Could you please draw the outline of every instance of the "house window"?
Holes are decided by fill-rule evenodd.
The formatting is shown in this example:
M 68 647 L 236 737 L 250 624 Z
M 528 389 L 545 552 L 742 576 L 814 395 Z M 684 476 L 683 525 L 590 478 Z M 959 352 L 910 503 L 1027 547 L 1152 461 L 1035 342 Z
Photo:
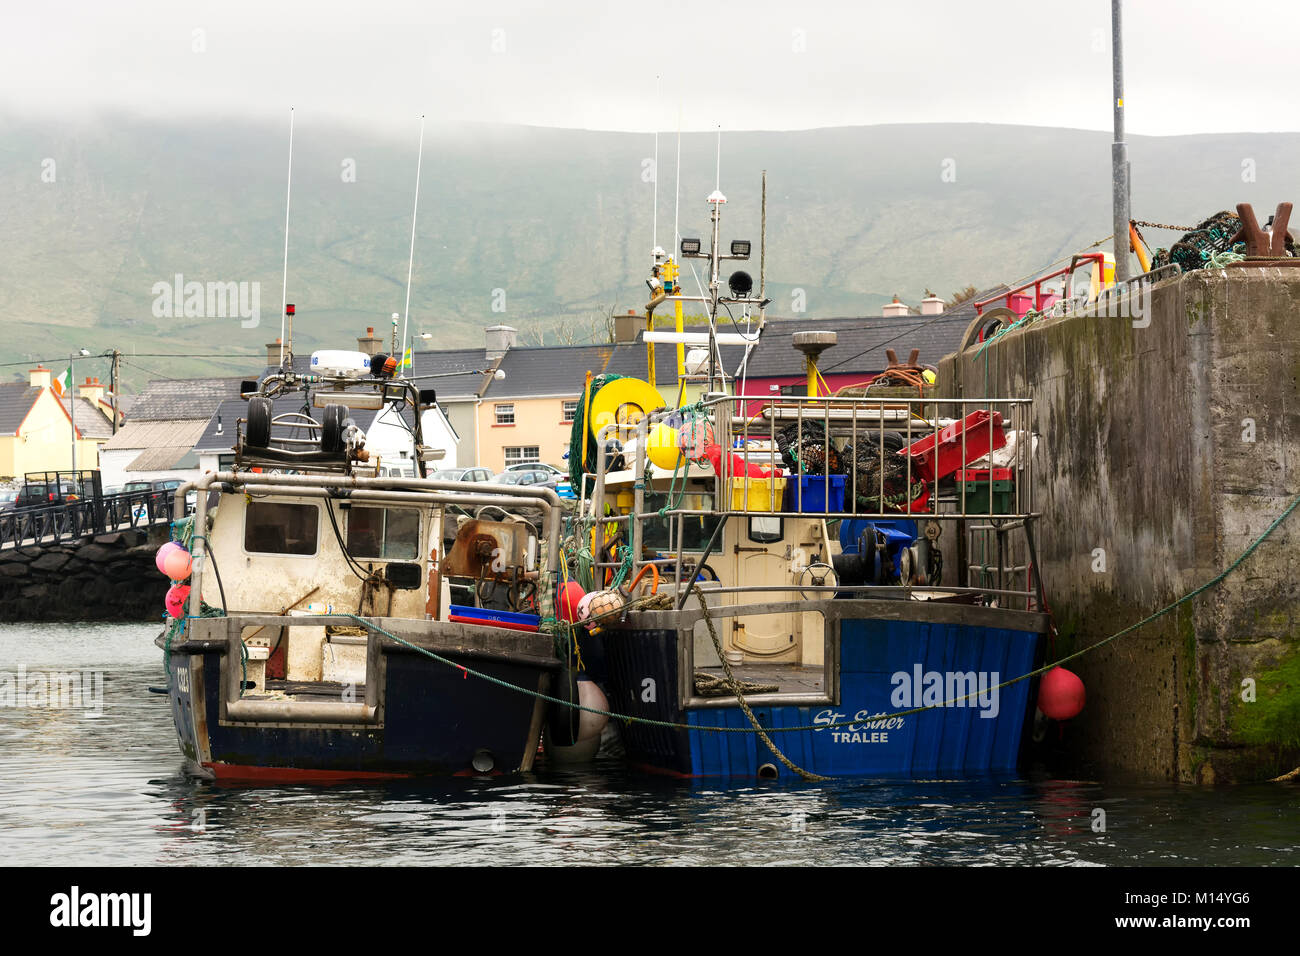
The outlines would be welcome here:
M 514 404 L 499 404 L 494 406 L 495 410 L 495 420 L 497 425 L 515 425 Z
M 516 446 L 504 448 L 504 460 L 506 467 L 519 464 L 540 462 L 540 446 Z
M 577 400 L 563 401 L 563 422 L 570 423 L 574 421 L 579 404 Z

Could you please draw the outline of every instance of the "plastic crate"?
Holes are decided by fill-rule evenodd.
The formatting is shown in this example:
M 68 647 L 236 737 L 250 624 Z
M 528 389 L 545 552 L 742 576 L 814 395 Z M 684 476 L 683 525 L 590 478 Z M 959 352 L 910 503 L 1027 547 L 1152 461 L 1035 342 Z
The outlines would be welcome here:
M 1009 514 L 1014 512 L 1014 487 L 1012 472 L 1008 467 L 988 469 L 962 469 L 957 471 L 956 478 L 965 496 L 965 509 L 967 513 Z
M 787 512 L 830 513 L 844 512 L 846 475 L 832 474 L 828 476 L 818 475 L 800 475 L 798 481 L 787 484 L 784 495 L 783 510 Z
M 515 630 L 535 632 L 539 630 L 541 620 L 538 615 L 456 605 L 448 605 L 449 621 L 456 622 L 498 627 Z
M 751 478 L 734 477 L 730 479 L 731 485 L 731 511 L 768 512 L 780 512 L 780 501 L 785 494 L 786 481 L 784 477 Z
M 1003 420 L 1001 413 L 978 409 L 962 420 L 954 423 L 913 443 L 900 453 L 914 458 L 913 470 L 918 476 L 927 481 L 942 478 L 963 467 L 966 463 L 977 460 L 1007 444 L 1002 426 Z M 963 457 L 963 433 L 965 437 L 965 454 Z

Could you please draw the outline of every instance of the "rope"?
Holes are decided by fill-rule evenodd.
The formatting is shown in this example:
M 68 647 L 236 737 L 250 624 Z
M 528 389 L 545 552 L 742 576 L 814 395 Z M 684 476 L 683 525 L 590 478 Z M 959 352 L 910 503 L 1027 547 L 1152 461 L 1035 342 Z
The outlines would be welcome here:
M 978 695 L 978 691 L 945 702 L 890 713 L 823 724 L 776 728 L 707 726 L 637 717 L 579 704 L 517 685 L 450 660 L 415 644 L 358 615 L 344 612 L 363 626 L 435 661 L 498 686 L 559 705 L 617 720 L 626 725 L 638 724 L 677 730 L 724 733 L 759 733 L 766 741 L 768 733 L 808 732 L 823 729 L 845 728 L 887 717 L 908 716 L 959 703 Z M 1224 571 L 1172 603 L 1114 634 L 1044 666 L 996 685 L 997 690 L 1044 673 L 1135 631 L 1170 612 L 1219 584 L 1246 561 L 1300 505 L 1299 495 L 1270 524 Z M 671 595 L 661 594 L 629 603 L 624 607 L 590 619 L 590 624 L 618 617 L 631 611 L 661 608 L 671 604 Z M 202 617 L 223 616 L 225 611 L 204 606 Z M 705 607 L 704 616 L 714 634 L 711 621 Z M 696 584 L 697 599 L 703 594 Z M 792 765 L 786 763 L 798 772 L 805 773 Z
M 806 781 L 825 781 L 831 778 L 810 772 L 793 763 L 772 741 L 753 713 L 744 696 L 742 687 L 735 679 L 729 662 L 724 653 L 711 616 L 709 615 L 705 596 L 697 582 L 692 585 L 692 590 L 699 604 L 715 650 L 722 664 L 726 680 L 736 697 L 738 704 L 754 730 L 775 757 L 788 769 L 797 774 Z

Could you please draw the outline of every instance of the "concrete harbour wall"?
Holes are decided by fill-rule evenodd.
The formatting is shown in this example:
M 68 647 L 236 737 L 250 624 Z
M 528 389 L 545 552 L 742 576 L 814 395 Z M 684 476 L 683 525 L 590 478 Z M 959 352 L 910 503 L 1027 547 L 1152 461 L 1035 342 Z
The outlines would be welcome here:
M 1135 296 L 1114 317 L 1081 315 L 1039 320 L 992 342 L 980 353 L 976 345 L 943 361 L 939 380 L 945 397 L 1031 397 L 1039 442 L 1035 457 L 1040 557 L 1045 587 L 1060 633 L 1050 660 L 1100 640 L 1187 594 L 1228 567 L 1300 493 L 1300 269 L 1251 266 L 1176 276 L 1148 289 L 1147 309 Z M 1300 766 L 1300 514 L 1293 514 L 1225 581 L 1160 619 L 1067 665 L 1087 684 L 1088 706 L 1065 729 L 1070 750 L 1090 766 L 1148 777 L 1207 783 L 1268 778 Z

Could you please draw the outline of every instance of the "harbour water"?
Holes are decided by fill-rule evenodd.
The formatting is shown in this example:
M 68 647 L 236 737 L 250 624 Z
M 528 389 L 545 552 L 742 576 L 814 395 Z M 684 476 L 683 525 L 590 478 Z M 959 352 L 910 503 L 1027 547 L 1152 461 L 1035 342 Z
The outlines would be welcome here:
M 578 771 L 362 785 L 222 787 L 185 777 L 165 697 L 148 691 L 163 682 L 160 653 L 152 643 L 159 624 L 0 624 L 0 679 L 54 672 L 102 674 L 102 706 L 50 707 L 48 699 L 6 701 L 0 708 L 0 856 L 7 865 L 131 866 L 164 864 L 751 865 L 1292 865 L 1300 864 L 1300 785 L 1268 784 L 1216 789 L 1025 776 L 971 781 L 840 781 L 812 784 L 668 780 L 604 764 Z

